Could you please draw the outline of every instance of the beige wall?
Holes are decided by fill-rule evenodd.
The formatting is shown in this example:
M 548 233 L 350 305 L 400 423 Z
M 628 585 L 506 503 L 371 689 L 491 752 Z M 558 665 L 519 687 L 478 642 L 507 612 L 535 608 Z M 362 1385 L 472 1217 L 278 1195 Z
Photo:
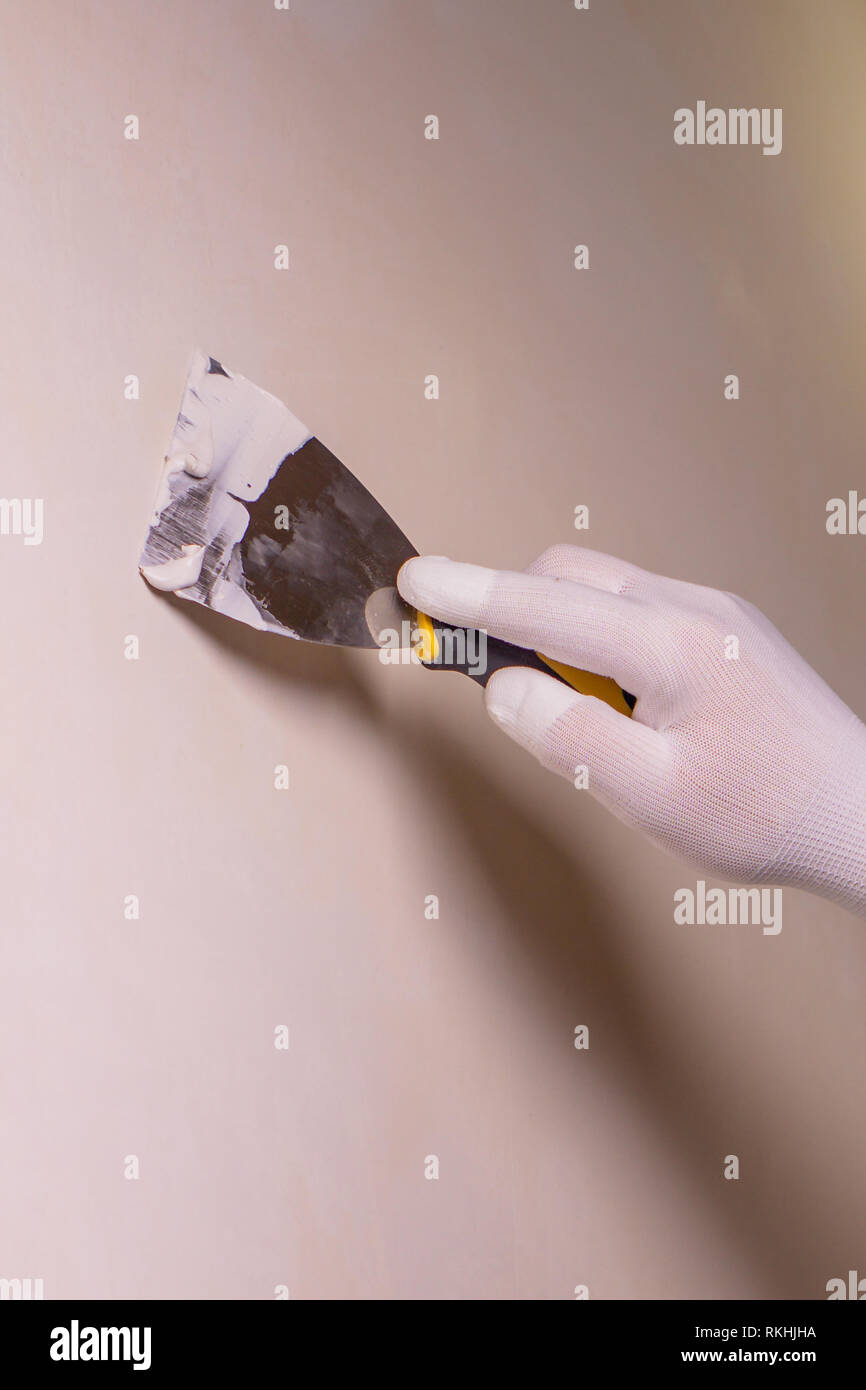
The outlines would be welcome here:
M 822 1297 L 827 1279 L 865 1266 L 864 923 L 786 889 L 783 932 L 674 926 L 672 892 L 697 878 L 539 768 L 495 731 L 471 682 L 255 634 L 147 591 L 135 567 L 190 351 L 197 343 L 283 398 L 380 497 L 421 549 L 514 568 L 573 532 L 574 505 L 590 505 L 589 544 L 666 573 L 738 591 L 755 601 L 862 716 L 866 713 L 862 627 L 865 539 L 825 535 L 825 501 L 863 484 L 866 198 L 863 175 L 865 12 L 855 3 L 602 3 L 578 14 L 568 0 L 294 1 L 288 14 L 251 0 L 36 5 L 7 0 L 0 62 L 2 495 L 45 498 L 44 544 L 1 536 L 3 909 L 0 937 L 0 1277 L 43 1277 L 47 1296 L 270 1298 L 281 1283 L 297 1298 L 569 1298 L 584 1283 L 594 1297 Z M 784 108 L 784 150 L 676 148 L 672 110 L 698 101 Z M 740 374 L 742 400 L 722 400 L 723 375 Z M 590 244 L 591 271 L 571 269 L 576 242 Z M 274 764 L 290 765 L 291 791 L 272 790 Z M 292 270 L 273 270 L 273 246 L 290 245 Z M 140 894 L 141 920 L 124 921 L 124 895 Z M 123 400 L 126 374 L 140 375 L 141 401 Z M 728 1153 L 740 1155 L 740 1182 L 721 1177 Z M 440 920 L 424 920 L 425 894 L 441 896 Z M 441 400 L 424 400 L 426 374 L 440 375 Z M 292 1030 L 287 1055 L 271 1043 L 278 1023 Z M 589 1052 L 571 1046 L 578 1023 L 590 1025 Z M 122 139 L 128 113 L 140 117 L 140 141 Z M 440 1156 L 439 1182 L 424 1180 L 425 1155 Z M 422 138 L 429 113 L 442 122 L 439 142 Z M 126 635 L 140 637 L 140 661 L 124 660 Z M 123 1178 L 129 1154 L 139 1155 L 140 1180 Z

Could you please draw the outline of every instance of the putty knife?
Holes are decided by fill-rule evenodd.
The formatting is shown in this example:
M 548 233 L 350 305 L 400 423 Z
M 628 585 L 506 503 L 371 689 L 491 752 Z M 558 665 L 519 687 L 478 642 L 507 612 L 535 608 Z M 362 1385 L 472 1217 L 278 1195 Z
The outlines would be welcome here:
M 495 670 L 514 665 L 535 667 L 629 715 L 635 701 L 612 680 L 575 669 L 489 636 L 435 623 L 405 604 L 394 585 L 399 568 L 418 553 L 388 514 L 344 465 L 276 398 L 200 351 L 195 353 L 165 462 L 151 523 L 140 560 L 141 573 L 154 588 L 169 591 L 260 629 L 314 642 L 359 647 L 389 648 L 390 659 L 417 659 L 430 668 L 460 670 L 484 685 Z

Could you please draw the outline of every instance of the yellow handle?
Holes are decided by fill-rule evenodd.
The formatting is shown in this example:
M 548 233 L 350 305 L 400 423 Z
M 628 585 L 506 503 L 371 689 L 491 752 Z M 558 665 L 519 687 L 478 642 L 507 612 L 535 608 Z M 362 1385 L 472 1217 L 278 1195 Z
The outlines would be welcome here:
M 439 647 L 434 624 L 431 618 L 420 610 L 416 610 L 416 621 L 418 636 L 418 640 L 414 648 L 416 654 L 423 663 L 431 663 L 435 661 L 439 652 Z
M 618 712 L 632 717 L 632 709 L 627 702 L 619 685 L 612 679 L 574 668 L 538 652 L 536 655 L 558 675 L 577 691 L 582 694 L 593 696 L 605 702 Z

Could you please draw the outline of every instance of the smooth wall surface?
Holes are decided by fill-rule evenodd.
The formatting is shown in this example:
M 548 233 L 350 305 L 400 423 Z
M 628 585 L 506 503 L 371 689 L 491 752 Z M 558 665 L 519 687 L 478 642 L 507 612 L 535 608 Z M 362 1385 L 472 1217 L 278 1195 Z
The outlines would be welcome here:
M 828 537 L 825 502 L 864 484 L 866 12 L 852 0 L 735 0 L 731 3 L 477 0 L 295 0 L 282 12 L 267 0 L 87 1 L 48 7 L 4 0 L 0 56 L 2 496 L 45 499 L 43 544 L 0 535 L 2 843 L 0 953 L 0 1278 L 42 1278 L 47 1297 L 293 1298 L 570 1299 L 580 1284 L 595 1298 L 824 1298 L 827 1280 L 866 1268 L 865 923 L 785 889 L 783 931 L 675 926 L 672 893 L 698 878 L 531 761 L 491 725 L 472 682 L 256 634 L 148 591 L 135 568 L 191 351 L 197 344 L 284 399 L 382 500 L 421 550 L 517 569 L 555 540 L 581 541 L 654 570 L 739 592 L 759 605 L 861 716 L 866 715 L 863 590 L 866 537 Z M 783 149 L 676 147 L 672 112 L 695 103 L 783 108 Z M 722 396 L 728 372 L 741 378 L 740 401 Z M 573 530 L 577 505 L 590 507 L 590 531 Z M 573 269 L 576 244 L 589 245 L 590 269 Z M 274 790 L 275 765 L 289 766 L 290 790 Z M 290 247 L 290 270 L 274 269 L 276 245 Z M 722 1177 L 729 1154 L 740 1159 L 739 1181 Z

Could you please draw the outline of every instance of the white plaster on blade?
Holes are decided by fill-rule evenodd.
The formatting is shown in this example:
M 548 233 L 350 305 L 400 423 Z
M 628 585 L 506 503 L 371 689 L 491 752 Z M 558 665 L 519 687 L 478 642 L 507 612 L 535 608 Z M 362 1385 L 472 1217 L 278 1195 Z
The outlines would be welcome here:
M 254 501 L 260 496 L 286 456 L 295 453 L 313 434 L 280 400 L 240 375 L 226 376 L 208 370 L 210 357 L 197 351 L 188 377 L 171 451 L 200 453 L 199 440 L 205 432 L 213 443 L 213 464 L 209 475 L 221 489 L 244 501 Z
M 199 580 L 205 549 L 204 545 L 183 545 L 181 556 L 162 564 L 141 567 L 140 572 L 151 586 L 162 591 L 176 591 L 193 585 Z
M 186 473 L 199 479 L 205 478 L 210 472 L 212 465 L 212 447 L 208 458 L 202 450 L 200 455 L 187 454 L 183 460 L 183 468 Z
M 152 522 L 152 526 L 158 526 L 162 512 L 170 503 L 172 499 L 172 494 L 169 480 L 172 474 L 183 471 L 183 460 L 168 455 L 164 462 L 163 469 L 160 479 L 157 497 L 155 501 Z
M 247 593 L 235 584 L 225 581 L 219 581 L 212 589 L 209 596 L 211 606 L 214 610 L 259 630 L 267 630 L 268 626 L 258 607 Z
M 223 369 L 209 370 L 213 359 L 199 351 L 194 354 L 165 462 L 154 514 L 142 556 L 141 573 L 155 587 L 178 592 L 180 597 L 209 606 L 253 627 L 298 636 L 275 620 L 247 593 L 238 548 L 250 521 L 246 504 L 258 500 L 284 461 L 314 437 L 311 431 L 279 400 L 243 377 Z M 205 588 L 198 581 L 200 570 L 177 581 L 168 567 L 187 561 L 189 548 L 182 543 L 189 532 L 203 538 L 210 557 Z M 179 543 L 185 554 L 175 559 Z M 174 558 L 164 562 L 166 552 Z

